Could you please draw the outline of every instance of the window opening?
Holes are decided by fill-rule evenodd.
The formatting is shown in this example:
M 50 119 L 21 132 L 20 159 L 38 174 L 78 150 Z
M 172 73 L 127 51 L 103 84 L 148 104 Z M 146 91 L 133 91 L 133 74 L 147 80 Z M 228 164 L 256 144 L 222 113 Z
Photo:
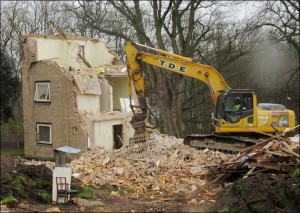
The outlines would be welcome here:
M 224 97 L 224 119 L 228 122 L 233 123 L 237 123 L 241 118 L 241 113 L 240 109 L 241 109 L 243 103 L 241 103 L 241 96 L 238 94 L 231 94 Z
M 50 102 L 50 82 L 36 82 L 35 85 L 35 91 L 34 100 L 37 102 Z
M 52 137 L 51 124 L 37 124 L 37 143 L 40 144 L 47 144 L 51 145 L 52 143 Z

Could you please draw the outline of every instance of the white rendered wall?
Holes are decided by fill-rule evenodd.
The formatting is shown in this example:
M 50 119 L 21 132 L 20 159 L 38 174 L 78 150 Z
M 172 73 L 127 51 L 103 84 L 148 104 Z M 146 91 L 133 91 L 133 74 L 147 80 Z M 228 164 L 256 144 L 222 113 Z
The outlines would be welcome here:
M 105 149 L 113 149 L 114 145 L 113 124 L 114 125 L 123 125 L 123 119 L 118 119 L 114 120 L 109 120 L 95 121 L 94 124 L 95 142 L 95 146 L 99 146 L 104 148 Z M 121 137 L 123 138 L 124 130 L 123 128 L 123 133 Z
M 120 98 L 128 98 L 128 85 L 127 80 L 125 76 L 121 77 L 107 77 L 108 80 L 113 89 L 112 97 L 113 105 L 113 110 L 120 110 L 121 108 L 120 102 Z
M 71 39 L 69 40 L 56 39 L 46 38 L 34 38 L 37 42 L 37 48 L 38 46 L 37 55 L 37 60 L 41 60 L 52 59 L 62 66 L 66 69 L 68 69 L 70 65 L 76 69 L 81 69 L 80 63 L 77 62 L 78 57 L 77 55 L 81 46 L 84 46 L 84 57 L 89 63 L 92 67 L 98 67 L 105 64 L 110 63 L 115 56 L 109 52 L 109 50 L 104 43 L 98 41 L 82 40 Z
M 78 110 L 81 112 L 86 112 L 99 113 L 100 111 L 99 106 L 100 100 L 100 96 L 92 95 L 85 95 L 77 94 L 77 100 Z
M 114 145 L 114 137 L 113 126 L 116 125 L 122 125 L 122 130 L 123 128 L 122 135 L 123 145 L 128 145 L 129 139 L 129 138 L 133 136 L 134 132 L 134 130 L 130 124 L 131 116 L 127 116 L 129 117 L 124 118 L 109 120 L 94 121 L 94 130 L 95 146 L 99 146 L 104 148 L 105 149 L 113 149 Z

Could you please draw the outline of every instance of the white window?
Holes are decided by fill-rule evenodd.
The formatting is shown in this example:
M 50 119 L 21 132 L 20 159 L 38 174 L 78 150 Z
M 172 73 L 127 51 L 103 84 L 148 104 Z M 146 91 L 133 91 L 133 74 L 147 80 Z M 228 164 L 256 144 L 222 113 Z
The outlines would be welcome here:
M 35 85 L 35 91 L 34 100 L 37 102 L 50 102 L 50 82 L 36 82 Z
M 51 145 L 52 143 L 52 137 L 51 124 L 37 124 L 37 143 L 40 144 L 47 144 Z

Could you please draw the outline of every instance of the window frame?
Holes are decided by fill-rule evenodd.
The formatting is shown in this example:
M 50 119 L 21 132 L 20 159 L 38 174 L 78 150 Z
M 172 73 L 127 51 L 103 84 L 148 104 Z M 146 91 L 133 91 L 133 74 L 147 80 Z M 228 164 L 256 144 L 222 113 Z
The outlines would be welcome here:
M 253 96 L 249 94 L 245 94 L 244 96 L 243 94 L 243 111 L 245 111 L 252 110 L 253 108 Z M 250 103 L 250 105 L 247 104 Z
M 50 123 L 36 123 L 36 140 L 38 145 L 48 145 L 52 146 L 53 143 L 52 138 L 52 124 Z M 39 127 L 50 127 L 49 130 L 49 141 L 40 141 L 39 134 Z
M 34 97 L 34 101 L 37 102 L 50 103 L 51 101 L 51 82 L 49 81 L 39 81 L 35 82 L 35 88 Z M 48 86 L 46 93 L 46 97 L 45 99 L 40 99 L 42 98 L 37 97 L 38 93 L 38 86 L 40 85 L 44 85 Z M 49 98 L 48 100 L 47 98 L 48 96 Z

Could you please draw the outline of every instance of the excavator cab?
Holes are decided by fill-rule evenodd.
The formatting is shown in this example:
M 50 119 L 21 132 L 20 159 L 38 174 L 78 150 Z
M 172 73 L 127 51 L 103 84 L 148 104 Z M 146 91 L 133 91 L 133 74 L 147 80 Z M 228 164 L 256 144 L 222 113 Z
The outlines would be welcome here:
M 215 109 L 214 114 L 214 126 L 219 127 L 222 125 L 221 120 L 223 120 L 223 123 L 233 123 L 231 124 L 237 123 L 242 119 L 248 117 L 249 117 L 249 122 L 251 122 L 251 118 L 253 120 L 254 105 L 254 101 L 256 100 L 254 97 L 254 91 L 250 90 L 243 90 L 238 89 L 234 90 L 225 90 L 219 91 L 220 93 L 217 100 Z

